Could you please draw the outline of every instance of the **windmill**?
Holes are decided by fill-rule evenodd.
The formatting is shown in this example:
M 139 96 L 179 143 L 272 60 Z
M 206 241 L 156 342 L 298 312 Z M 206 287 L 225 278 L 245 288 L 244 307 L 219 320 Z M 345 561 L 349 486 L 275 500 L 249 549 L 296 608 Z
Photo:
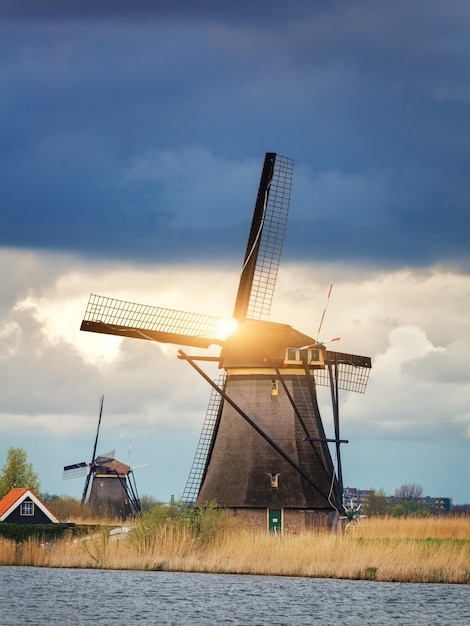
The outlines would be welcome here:
M 351 525 L 356 525 L 360 518 L 366 517 L 361 511 L 361 502 L 356 507 L 351 501 L 349 507 L 345 503 L 344 508 L 344 514 L 340 516 L 340 519 L 344 521 L 344 527 L 346 531 Z
M 214 345 L 221 347 L 219 356 L 190 356 L 180 349 L 177 356 L 191 365 L 212 387 L 210 408 L 183 499 L 198 506 L 211 501 L 232 509 L 240 520 L 278 532 L 287 526 L 291 529 L 310 527 L 342 513 L 342 475 L 340 455 L 339 389 L 364 393 L 371 365 L 371 358 L 327 350 L 325 345 L 287 325 L 264 320 L 270 311 L 281 254 L 289 209 L 293 172 L 293 160 L 273 153 L 266 153 L 234 308 L 238 328 L 225 340 L 218 338 L 219 318 L 128 302 L 91 294 L 81 326 L 81 330 L 202 348 Z M 317 386 L 330 387 L 335 435 L 333 439 L 326 438 L 317 396 Z M 196 362 L 215 360 L 225 376 L 218 383 L 214 382 Z M 334 443 L 337 466 L 335 470 L 328 443 Z
M 92 454 L 90 462 L 82 462 L 69 465 L 63 468 L 63 479 L 68 479 L 86 476 L 81 502 L 82 508 L 86 501 L 91 480 L 91 489 L 88 501 L 89 506 L 96 511 L 105 508 L 119 515 L 124 519 L 140 512 L 140 503 L 137 492 L 133 471 L 130 466 L 120 462 L 114 458 L 114 451 L 103 455 L 96 456 L 97 447 L 103 410 L 104 396 L 101 396 L 98 423 Z

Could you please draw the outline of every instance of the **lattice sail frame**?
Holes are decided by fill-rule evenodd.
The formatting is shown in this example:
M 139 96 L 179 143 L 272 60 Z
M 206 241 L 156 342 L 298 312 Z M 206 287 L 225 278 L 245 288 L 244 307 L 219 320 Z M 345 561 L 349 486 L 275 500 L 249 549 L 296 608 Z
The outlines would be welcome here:
M 327 351 L 325 361 L 326 369 L 319 369 L 315 370 L 315 380 L 318 385 L 330 387 L 330 376 L 328 368 L 332 368 L 333 376 L 337 368 L 338 388 L 345 391 L 349 391 L 364 394 L 366 389 L 372 364 L 370 357 L 361 356 L 331 351 Z
M 195 504 L 206 467 L 208 454 L 213 438 L 215 428 L 222 402 L 222 398 L 217 390 L 211 387 L 211 393 L 207 410 L 196 451 L 183 494 L 181 500 L 186 507 Z M 220 388 L 224 387 L 226 376 L 225 372 L 218 377 L 217 384 Z
M 78 478 L 86 476 L 90 468 L 90 464 L 86 462 L 81 462 L 83 463 L 78 463 L 71 466 L 65 466 L 63 472 L 62 479 L 64 480 Z
M 273 173 L 266 204 L 263 220 L 257 260 L 254 273 L 250 297 L 247 312 L 247 317 L 253 319 L 264 319 L 269 315 L 273 297 L 286 229 L 290 203 L 294 164 L 294 160 L 276 153 Z
M 82 462 L 64 466 L 62 478 L 63 480 L 72 479 L 80 477 L 84 477 L 90 470 L 93 466 L 96 467 L 100 465 L 104 465 L 109 462 L 113 461 L 115 456 L 115 449 L 107 453 L 99 455 L 100 461 L 96 462 Z
M 203 347 L 220 342 L 217 337 L 221 321 L 219 317 L 152 306 L 91 294 L 87 306 L 81 328 L 82 330 L 168 342 L 177 342 L 183 338 L 188 339 L 195 338 L 194 344 Z

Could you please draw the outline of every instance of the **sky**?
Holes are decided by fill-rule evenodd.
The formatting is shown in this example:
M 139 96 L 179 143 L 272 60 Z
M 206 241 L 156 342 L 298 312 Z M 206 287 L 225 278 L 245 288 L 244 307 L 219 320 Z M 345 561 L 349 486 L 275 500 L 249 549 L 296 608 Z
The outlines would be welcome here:
M 334 284 L 322 327 L 323 338 L 340 336 L 339 350 L 372 357 L 373 366 L 366 394 L 343 393 L 340 408 L 344 483 L 349 487 L 384 489 L 390 496 L 402 483 L 420 483 L 426 496 L 452 498 L 455 504 L 470 503 L 470 386 L 469 373 L 470 325 L 469 166 L 470 148 L 470 6 L 464 0 L 399 2 L 370 0 L 318 2 L 293 0 L 286 5 L 261 0 L 237 3 L 79 0 L 3 0 L 0 7 L 0 268 L 0 467 L 10 446 L 24 448 L 47 493 L 81 496 L 83 480 L 62 481 L 62 466 L 91 459 L 101 394 L 105 402 L 98 451 L 116 450 L 116 458 L 133 466 L 139 492 L 163 501 L 182 495 L 209 399 L 209 386 L 188 364 L 177 359 L 178 346 L 79 332 L 89 293 L 231 318 L 264 152 L 273 151 L 295 159 L 292 200 L 283 254 L 270 318 L 315 337 L 330 284 Z M 332 432 L 327 395 L 321 399 L 326 430 Z

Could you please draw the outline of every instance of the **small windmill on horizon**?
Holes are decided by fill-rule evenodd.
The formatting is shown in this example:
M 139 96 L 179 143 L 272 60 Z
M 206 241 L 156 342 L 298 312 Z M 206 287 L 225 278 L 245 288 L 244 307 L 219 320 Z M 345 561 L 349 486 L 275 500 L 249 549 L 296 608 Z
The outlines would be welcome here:
M 240 518 L 256 526 L 265 525 L 272 531 L 309 527 L 322 523 L 325 517 L 340 516 L 344 510 L 339 427 L 339 389 L 364 393 L 371 365 L 371 358 L 328 350 L 324 344 L 288 325 L 266 321 L 272 302 L 288 216 L 293 174 L 293 159 L 267 152 L 264 162 L 234 309 L 237 328 L 225 341 L 217 336 L 220 318 L 138 304 L 91 294 L 80 330 L 203 348 L 216 345 L 221 347 L 220 356 L 190 356 L 180 349 L 177 357 L 188 362 L 213 388 L 209 408 L 191 472 L 183 496 L 186 502 L 199 505 L 212 501 L 229 508 Z M 326 437 L 317 397 L 317 385 L 330 387 L 335 436 L 332 440 Z M 196 362 L 217 361 L 224 374 L 218 383 L 213 381 Z M 334 444 L 337 463 L 336 470 L 328 444 Z
M 89 462 L 74 463 L 63 468 L 63 479 L 71 479 L 86 476 L 81 501 L 82 508 L 86 503 L 97 512 L 112 512 L 119 515 L 123 520 L 140 512 L 140 503 L 132 467 L 115 459 L 114 450 L 106 454 L 96 455 L 102 416 L 103 412 L 104 396 L 101 396 L 98 423 L 91 459 Z M 91 486 L 90 494 L 87 501 L 90 482 Z

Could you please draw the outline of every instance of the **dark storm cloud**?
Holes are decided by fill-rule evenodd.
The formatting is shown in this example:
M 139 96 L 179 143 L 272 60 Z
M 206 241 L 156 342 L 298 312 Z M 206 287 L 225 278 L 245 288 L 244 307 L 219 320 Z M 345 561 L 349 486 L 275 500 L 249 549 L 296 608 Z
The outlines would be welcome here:
M 267 20 L 284 16 L 290 13 L 289 5 L 282 7 L 271 0 L 240 0 L 236 3 L 227 3 L 216 0 L 202 0 L 195 2 L 188 0 L 180 0 L 171 2 L 167 0 L 135 0 L 131 3 L 127 0 L 78 0 L 74 1 L 46 0 L 39 3 L 34 0 L 23 0 L 19 3 L 12 0 L 4 0 L 0 9 L 0 15 L 15 19 L 30 19 L 34 18 L 51 19 L 68 19 L 113 17 L 119 19 L 140 18 L 145 17 L 181 19 L 197 19 L 214 18 L 244 21 L 255 18 Z M 305 6 L 305 1 L 292 3 L 301 7 Z
M 470 226 L 466 204 L 469 193 L 466 168 L 469 158 L 470 46 L 467 35 L 470 15 L 463 3 L 418 2 L 411 5 L 369 2 L 291 3 L 282 10 L 278 3 L 48 2 L 3 2 L 0 12 L 5 18 L 0 41 L 2 93 L 0 245 L 60 249 L 119 258 L 168 258 L 225 257 L 238 261 L 244 245 L 264 150 L 274 150 L 296 158 L 296 174 L 286 253 L 300 257 L 330 259 L 346 258 L 386 265 L 449 263 L 468 264 L 466 235 Z

